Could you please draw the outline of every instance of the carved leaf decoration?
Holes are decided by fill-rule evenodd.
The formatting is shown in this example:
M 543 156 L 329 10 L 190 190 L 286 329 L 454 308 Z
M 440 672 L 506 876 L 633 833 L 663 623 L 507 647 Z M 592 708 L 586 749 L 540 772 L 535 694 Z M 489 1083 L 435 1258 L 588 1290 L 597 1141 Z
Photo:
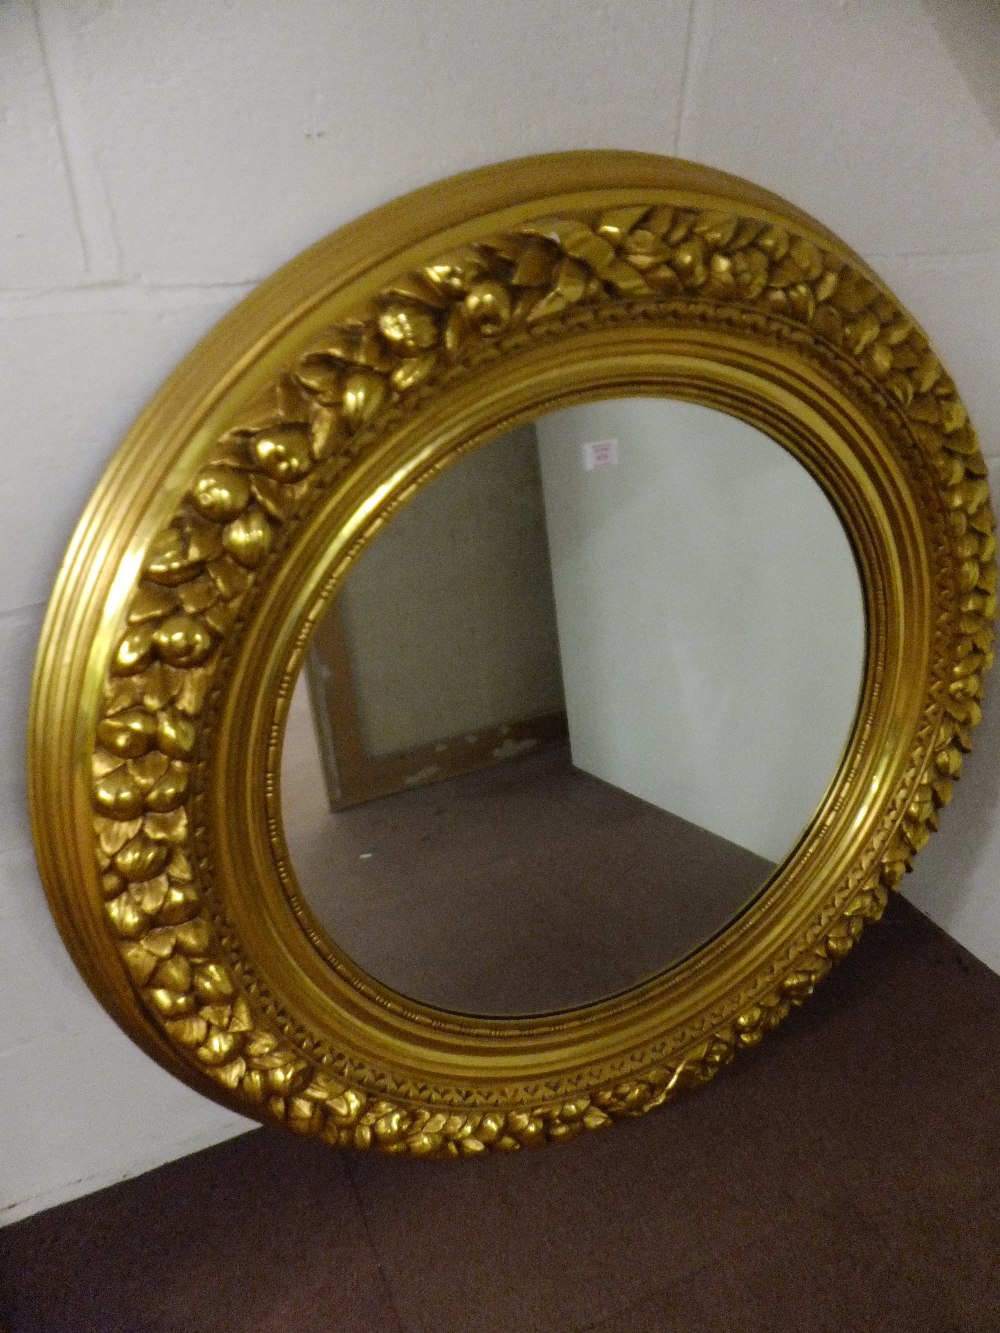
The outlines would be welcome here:
M 594 213 L 540 218 L 396 276 L 376 298 L 318 334 L 215 442 L 178 511 L 151 543 L 108 666 L 92 758 L 95 846 L 108 926 L 132 985 L 179 1056 L 264 1118 L 289 1123 L 341 1146 L 440 1158 L 508 1151 L 604 1127 L 617 1117 L 640 1114 L 713 1077 L 741 1049 L 755 1045 L 810 993 L 880 912 L 949 801 L 978 717 L 996 610 L 995 541 L 983 460 L 954 388 L 918 330 L 868 277 L 813 241 L 739 213 L 632 203 Z M 292 530 L 313 487 L 345 467 L 353 439 L 443 369 L 457 376 L 486 349 L 559 330 L 562 317 L 666 318 L 679 307 L 777 340 L 792 330 L 813 353 L 844 357 L 899 418 L 938 485 L 959 609 L 954 672 L 934 689 L 921 743 L 926 764 L 915 764 L 880 830 L 812 940 L 735 1007 L 706 1016 L 665 1052 L 652 1044 L 590 1074 L 587 1088 L 560 1083 L 469 1093 L 367 1069 L 361 1061 L 296 1030 L 238 952 L 191 842 L 206 702 L 215 680 L 218 649 L 245 600 L 266 577 L 278 537 Z M 940 633 L 954 635 L 951 615 L 942 613 Z

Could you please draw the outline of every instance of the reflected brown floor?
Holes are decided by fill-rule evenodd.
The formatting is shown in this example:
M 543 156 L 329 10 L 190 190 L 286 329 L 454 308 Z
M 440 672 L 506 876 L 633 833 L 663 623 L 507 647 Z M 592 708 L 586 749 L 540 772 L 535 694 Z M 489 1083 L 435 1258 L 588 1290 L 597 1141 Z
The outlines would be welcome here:
M 559 1148 L 447 1165 L 347 1156 L 273 1130 L 259 1131 L 0 1231 L 0 1325 L 9 1333 L 310 1333 L 321 1330 L 433 1333 L 518 1329 L 537 1333 L 866 1333 L 998 1333 L 1000 1311 L 1000 979 L 899 900 L 802 1011 L 707 1087 L 658 1112 Z
M 285 803 L 286 834 L 302 890 L 324 929 L 355 962 L 403 994 L 454 1011 L 496 1015 L 546 1012 L 592 1002 L 637 984 L 682 958 L 723 928 L 763 886 L 774 866 L 758 855 L 571 766 L 569 746 L 559 746 L 457 778 L 331 813 L 323 800 L 299 791 L 294 810 Z

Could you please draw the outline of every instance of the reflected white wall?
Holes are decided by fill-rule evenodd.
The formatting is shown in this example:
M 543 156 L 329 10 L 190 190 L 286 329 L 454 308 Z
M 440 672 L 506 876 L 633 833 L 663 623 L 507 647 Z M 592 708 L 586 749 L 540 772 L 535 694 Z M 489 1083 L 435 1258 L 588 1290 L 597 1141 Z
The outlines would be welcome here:
M 864 656 L 864 617 L 859 580 L 846 535 L 826 497 L 802 466 L 771 439 L 739 420 L 694 404 L 642 398 L 579 405 L 537 423 L 572 755 L 576 766 L 777 862 L 785 856 L 812 815 L 836 770 L 855 715 Z M 588 469 L 583 451 L 588 442 L 617 440 L 617 462 Z

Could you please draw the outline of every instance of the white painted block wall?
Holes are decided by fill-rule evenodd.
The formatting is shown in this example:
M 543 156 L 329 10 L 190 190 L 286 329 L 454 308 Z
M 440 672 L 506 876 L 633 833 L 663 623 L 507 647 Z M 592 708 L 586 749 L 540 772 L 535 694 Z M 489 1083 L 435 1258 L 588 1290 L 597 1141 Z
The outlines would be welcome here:
M 128 423 L 183 351 L 253 284 L 312 240 L 385 199 L 451 172 L 516 155 L 567 148 L 615 147 L 679 153 L 754 178 L 819 216 L 865 255 L 913 306 L 954 373 L 993 461 L 1000 459 L 1000 148 L 995 84 L 981 77 L 984 50 L 1000 61 L 1000 14 L 981 0 L 851 0 L 620 0 L 614 7 L 563 0 L 430 0 L 415 6 L 396 0 L 171 0 L 5 0 L 0 6 L 0 478 L 0 659 L 5 687 L 0 695 L 0 1200 L 9 1221 L 239 1131 L 246 1124 L 175 1083 L 120 1036 L 76 976 L 50 923 L 33 864 L 23 793 L 24 729 L 33 645 L 50 585 L 82 504 Z M 1000 969 L 1000 709 L 991 706 L 956 809 L 910 881 L 912 897 L 973 951 Z

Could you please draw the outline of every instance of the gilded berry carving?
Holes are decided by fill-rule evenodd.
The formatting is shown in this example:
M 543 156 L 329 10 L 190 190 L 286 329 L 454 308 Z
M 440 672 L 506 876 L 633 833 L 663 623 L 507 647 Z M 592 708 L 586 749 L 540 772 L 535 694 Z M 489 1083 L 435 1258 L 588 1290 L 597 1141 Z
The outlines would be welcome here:
M 311 338 L 276 374 L 259 411 L 219 436 L 171 517 L 149 544 L 106 668 L 92 751 L 93 833 L 107 928 L 142 1004 L 179 1059 L 231 1094 L 249 1112 L 345 1147 L 454 1158 L 563 1141 L 624 1116 L 639 1115 L 708 1080 L 741 1050 L 755 1046 L 848 954 L 867 923 L 877 920 L 950 799 L 978 718 L 996 611 L 995 538 L 983 460 L 956 391 L 921 332 L 883 289 L 835 248 L 749 211 L 725 212 L 631 197 L 620 206 L 539 216 L 456 248 L 391 278 L 375 295 Z M 724 1012 L 705 1014 L 671 1042 L 651 1040 L 565 1080 L 476 1092 L 441 1089 L 410 1076 L 369 1069 L 354 1055 L 308 1042 L 229 943 L 227 922 L 194 846 L 200 764 L 208 759 L 206 711 L 228 643 L 317 493 L 376 438 L 381 424 L 442 382 L 477 373 L 487 355 L 514 356 L 530 342 L 618 322 L 738 331 L 806 358 L 899 439 L 900 457 L 927 490 L 928 524 L 939 547 L 941 624 L 932 650 L 932 687 L 908 776 L 821 920 Z

